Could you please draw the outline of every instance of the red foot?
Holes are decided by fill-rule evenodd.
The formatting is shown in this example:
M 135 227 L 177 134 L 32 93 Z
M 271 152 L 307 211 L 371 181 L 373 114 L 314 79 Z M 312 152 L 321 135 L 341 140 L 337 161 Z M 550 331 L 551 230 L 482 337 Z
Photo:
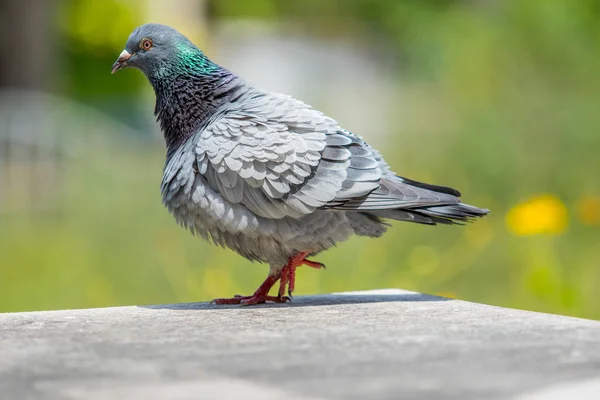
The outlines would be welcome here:
M 321 263 L 305 259 L 305 257 L 310 253 L 306 252 L 301 252 L 290 258 L 287 263 L 283 268 L 281 272 L 281 278 L 279 290 L 279 297 L 284 297 L 286 285 L 288 288 L 288 296 L 292 298 L 292 293 L 295 289 L 295 276 L 297 267 L 304 265 L 317 269 L 326 269 L 325 265 Z
M 220 298 L 212 300 L 211 303 L 219 305 L 233 304 L 252 305 L 264 303 L 267 301 L 277 302 L 282 303 L 287 301 L 288 297 L 277 297 L 268 295 L 269 291 L 279 278 L 269 275 L 252 296 L 244 296 L 236 295 L 232 298 Z
M 232 298 L 222 298 L 214 299 L 211 303 L 218 305 L 236 304 L 247 305 L 251 305 L 260 304 L 264 303 L 268 301 L 278 303 L 284 303 L 290 300 L 287 296 L 282 297 L 265 295 L 255 295 L 249 296 L 244 296 L 236 295 Z
M 269 275 L 252 296 L 244 296 L 236 295 L 232 298 L 216 298 L 210 302 L 219 305 L 235 304 L 252 305 L 264 303 L 268 301 L 278 303 L 284 303 L 291 300 L 291 295 L 295 288 L 295 278 L 296 268 L 303 265 L 318 269 L 325 268 L 325 264 L 304 259 L 310 253 L 306 252 L 301 252 L 289 259 L 287 264 L 283 268 L 280 275 L 274 276 Z M 269 296 L 268 293 L 275 283 L 281 279 L 278 296 Z M 285 296 L 285 291 L 286 285 L 288 288 L 288 296 Z

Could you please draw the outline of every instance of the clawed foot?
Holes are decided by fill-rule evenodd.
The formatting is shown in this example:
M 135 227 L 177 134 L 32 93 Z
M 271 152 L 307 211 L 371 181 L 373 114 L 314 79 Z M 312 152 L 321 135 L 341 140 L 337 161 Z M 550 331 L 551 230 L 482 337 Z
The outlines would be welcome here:
M 309 252 L 300 252 L 289 259 L 287 264 L 282 269 L 279 275 L 273 276 L 269 275 L 260 287 L 256 291 L 252 296 L 244 296 L 236 295 L 232 298 L 218 298 L 211 301 L 211 304 L 222 305 L 240 304 L 241 305 L 254 305 L 268 302 L 279 303 L 285 303 L 292 300 L 292 293 L 295 288 L 295 276 L 297 267 L 304 265 L 317 269 L 325 269 L 325 265 L 321 263 L 305 259 Z M 278 296 L 269 296 L 268 292 L 277 281 L 280 280 L 280 284 Z M 285 295 L 286 287 L 288 295 Z
M 247 305 L 253 305 L 265 303 L 265 302 L 284 303 L 290 300 L 290 298 L 286 296 L 268 296 L 269 291 L 279 278 L 279 276 L 275 277 L 270 275 L 267 278 L 256 291 L 252 296 L 244 296 L 236 295 L 232 298 L 218 298 L 211 301 L 211 304 L 222 305 L 234 304 Z
M 268 302 L 280 303 L 284 303 L 291 300 L 288 296 L 272 296 L 260 294 L 253 294 L 255 295 L 247 296 L 236 295 L 232 298 L 219 298 L 211 300 L 211 304 L 222 305 L 234 304 L 247 305 L 253 305 L 260 304 Z
M 288 298 L 292 298 L 292 293 L 295 289 L 295 276 L 297 267 L 304 265 L 317 269 L 324 269 L 327 267 L 322 263 L 313 261 L 304 258 L 310 253 L 302 252 L 290 258 L 287 264 L 282 268 L 281 274 L 279 292 L 279 297 L 283 297 L 285 293 L 286 285 L 287 287 Z

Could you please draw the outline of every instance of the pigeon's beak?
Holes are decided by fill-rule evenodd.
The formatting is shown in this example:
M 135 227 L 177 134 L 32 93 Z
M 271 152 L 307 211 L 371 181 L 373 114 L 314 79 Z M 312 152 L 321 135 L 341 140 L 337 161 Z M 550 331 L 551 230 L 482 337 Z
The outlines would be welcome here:
M 111 74 L 113 74 L 119 70 L 126 67 L 127 65 L 127 61 L 133 56 L 127 50 L 123 50 L 120 54 L 118 58 L 112 66 Z

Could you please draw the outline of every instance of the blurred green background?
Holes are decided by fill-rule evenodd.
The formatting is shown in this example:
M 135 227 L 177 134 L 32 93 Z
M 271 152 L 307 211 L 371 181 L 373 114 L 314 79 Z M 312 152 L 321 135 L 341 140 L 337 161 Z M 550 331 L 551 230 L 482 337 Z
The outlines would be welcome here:
M 600 319 L 600 179 L 600 133 L 600 2 L 593 0 L 440 0 L 436 1 L 338 0 L 174 0 L 34 1 L 0 0 L 0 29 L 6 41 L 0 63 L 0 311 L 13 311 L 199 301 L 253 291 L 266 276 L 267 266 L 251 263 L 229 251 L 211 246 L 178 227 L 161 204 L 159 189 L 165 148 L 153 116 L 153 93 L 141 73 L 130 69 L 111 77 L 109 69 L 134 27 L 147 22 L 167 23 L 182 31 L 215 60 L 265 89 L 291 93 L 320 109 L 379 148 L 397 173 L 415 179 L 460 188 L 465 202 L 492 209 L 490 217 L 466 227 L 429 227 L 397 222 L 381 240 L 355 238 L 317 257 L 329 267 L 326 271 L 299 270 L 296 294 L 396 287 L 498 305 Z

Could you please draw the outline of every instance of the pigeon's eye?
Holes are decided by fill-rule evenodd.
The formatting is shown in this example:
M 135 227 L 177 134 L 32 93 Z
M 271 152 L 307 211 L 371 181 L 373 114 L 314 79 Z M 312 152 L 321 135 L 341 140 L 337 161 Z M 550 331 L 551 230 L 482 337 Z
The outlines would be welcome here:
M 144 50 L 148 50 L 152 48 L 153 44 L 152 40 L 148 38 L 145 38 L 140 41 L 140 48 Z

